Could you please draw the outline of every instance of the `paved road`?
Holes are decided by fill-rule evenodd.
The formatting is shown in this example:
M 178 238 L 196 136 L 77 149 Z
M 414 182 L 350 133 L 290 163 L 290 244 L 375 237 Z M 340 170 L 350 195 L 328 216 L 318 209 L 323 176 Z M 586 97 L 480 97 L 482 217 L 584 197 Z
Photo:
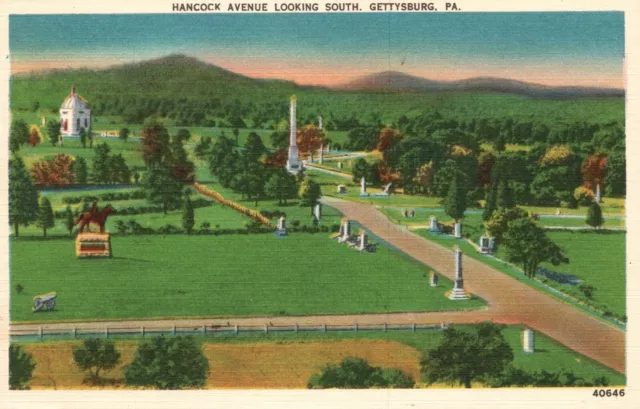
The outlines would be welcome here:
M 563 344 L 620 372 L 625 373 L 625 332 L 587 314 L 469 257 L 463 257 L 465 289 L 484 298 L 489 303 L 489 311 L 481 316 L 489 315 L 495 321 L 505 323 L 523 323 L 550 336 Z M 327 197 L 324 202 L 340 210 L 349 219 L 356 221 L 379 237 L 450 278 L 453 279 L 453 255 L 452 251 L 427 240 L 391 222 L 381 213 L 371 206 Z M 474 320 L 478 317 L 470 314 L 469 319 Z
M 200 328 L 204 325 L 274 325 L 315 325 L 330 324 L 334 325 L 402 324 L 474 323 L 489 320 L 505 324 L 525 324 L 555 339 L 566 346 L 592 358 L 621 373 L 625 373 L 625 332 L 586 314 L 521 282 L 468 257 L 463 258 L 465 289 L 482 297 L 488 302 L 488 308 L 472 311 L 345 315 L 327 315 L 292 317 L 274 317 L 199 319 L 138 320 L 39 324 L 11 324 L 10 333 L 17 335 L 22 330 L 34 330 L 41 326 L 44 330 L 77 328 L 81 330 L 101 331 L 105 328 L 148 328 L 167 329 L 173 326 Z M 453 255 L 452 251 L 427 240 L 391 222 L 371 205 L 361 204 L 325 197 L 324 202 L 339 209 L 348 218 L 356 221 L 381 238 L 415 258 L 432 267 L 453 280 Z

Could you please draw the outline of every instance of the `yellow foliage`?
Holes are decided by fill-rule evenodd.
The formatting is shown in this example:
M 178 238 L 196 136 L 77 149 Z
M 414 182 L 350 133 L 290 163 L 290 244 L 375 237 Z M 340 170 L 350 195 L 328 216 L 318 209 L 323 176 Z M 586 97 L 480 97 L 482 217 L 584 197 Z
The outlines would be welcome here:
M 559 165 L 567 163 L 571 158 L 573 154 L 569 147 L 565 145 L 556 145 L 549 148 L 545 154 L 541 159 L 541 163 L 544 165 Z
M 467 156 L 472 155 L 473 152 L 468 148 L 464 146 L 458 145 L 453 145 L 451 149 L 451 153 L 453 157 Z

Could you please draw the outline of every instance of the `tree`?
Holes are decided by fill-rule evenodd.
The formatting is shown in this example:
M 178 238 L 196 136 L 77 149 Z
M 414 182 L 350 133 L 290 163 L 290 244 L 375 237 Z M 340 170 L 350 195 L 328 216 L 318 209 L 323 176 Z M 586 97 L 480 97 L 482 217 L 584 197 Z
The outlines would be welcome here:
M 476 326 L 475 332 L 462 331 L 450 326 L 443 331 L 444 336 L 439 346 L 429 351 L 420 363 L 424 378 L 429 385 L 437 382 L 444 382 L 450 385 L 459 384 L 463 385 L 467 388 L 471 388 L 472 382 L 477 381 L 486 382 L 500 375 L 514 358 L 513 351 L 501 332 L 502 327 L 487 321 Z
M 93 134 L 90 128 L 87 133 L 87 137 L 89 142 L 89 148 L 93 148 L 93 143 L 94 139 L 93 138 Z
M 37 146 L 40 142 L 40 136 L 38 128 L 35 126 L 33 126 L 30 131 L 28 143 L 33 147 Z
M 310 124 L 297 129 L 297 143 L 300 152 L 305 153 L 310 153 L 316 151 L 319 147 L 323 140 L 324 136 L 322 132 L 315 124 Z
M 95 183 L 109 183 L 111 179 L 110 156 L 109 158 L 110 150 L 110 146 L 106 143 L 101 143 L 94 149 L 95 155 L 93 161 L 93 167 L 91 175 L 91 180 Z
M 24 351 L 23 347 L 15 344 L 9 344 L 9 386 L 11 390 L 19 390 L 28 389 L 28 384 L 32 377 L 33 371 L 35 369 L 36 365 L 31 354 Z
M 171 152 L 170 151 L 170 137 L 166 128 L 162 125 L 154 122 L 150 122 L 144 126 L 141 132 L 141 140 L 143 161 L 147 167 L 164 164 L 169 161 Z
M 364 359 L 357 357 L 346 357 L 339 365 L 331 364 L 325 366 L 320 373 L 312 376 L 308 383 L 308 388 L 313 389 L 336 388 L 363 389 L 375 387 L 398 388 L 412 388 L 415 383 L 411 376 L 398 369 L 384 369 L 372 366 Z
M 38 210 L 38 214 L 36 222 L 36 226 L 43 229 L 43 236 L 46 237 L 47 229 L 52 228 L 55 226 L 54 216 L 51 204 L 48 198 L 44 197 L 40 200 L 40 205 Z
M 364 158 L 360 157 L 355 160 L 352 170 L 352 179 L 354 183 L 360 183 L 362 177 L 367 178 L 370 174 L 370 166 Z
M 149 201 L 163 204 L 163 212 L 166 216 L 169 208 L 175 208 L 179 207 L 182 188 L 183 184 L 173 178 L 168 168 L 164 166 L 152 166 L 146 173 L 143 182 L 144 187 Z
M 80 142 L 83 148 L 86 148 L 87 142 L 87 133 L 85 129 L 83 129 L 85 128 L 81 129 L 79 136 Z
M 496 140 L 494 144 L 494 149 L 496 152 L 500 152 L 504 151 L 506 147 L 505 144 L 505 139 L 501 134 Z
M 560 248 L 546 236 L 545 230 L 538 226 L 529 218 L 520 218 L 508 223 L 507 230 L 503 237 L 503 243 L 507 250 L 507 257 L 509 261 L 522 263 L 524 272 L 527 277 L 534 278 L 539 264 L 543 262 L 550 262 L 554 265 L 558 265 L 561 263 L 568 263 L 569 261 L 563 254 Z
M 160 389 L 179 389 L 187 387 L 200 387 L 205 385 L 209 368 L 209 364 L 200 347 L 192 337 L 185 337 L 179 336 L 171 338 L 161 336 L 142 342 L 138 347 L 132 362 L 125 367 L 125 383 L 130 386 L 150 386 Z
M 109 339 L 95 338 L 90 338 L 84 340 L 82 345 L 75 346 L 73 349 L 73 356 L 75 364 L 83 371 L 89 371 L 89 380 L 94 383 L 100 379 L 100 371 L 107 371 L 113 369 L 116 365 L 120 363 L 121 354 L 115 347 L 114 341 Z
M 60 141 L 61 131 L 60 126 L 61 128 L 61 125 L 59 121 L 55 120 L 49 120 L 51 121 L 47 122 L 46 128 L 50 143 L 54 146 Z
M 606 196 L 618 197 L 626 195 L 626 159 L 624 150 L 617 150 L 610 153 L 605 166 L 605 175 L 604 179 Z
M 29 130 L 26 122 L 22 119 L 14 119 L 11 124 L 10 133 L 10 149 L 12 153 L 18 152 L 21 146 L 29 141 Z
M 73 230 L 74 226 L 74 216 L 72 212 L 71 208 L 69 205 L 66 207 L 65 214 L 65 226 L 69 232 L 69 235 L 72 235 Z
M 583 185 L 595 192 L 597 185 L 602 185 L 605 178 L 605 170 L 607 167 L 607 160 L 605 152 L 599 152 L 590 156 L 582 163 L 581 172 Z
M 295 198 L 297 194 L 297 185 L 295 176 L 286 171 L 284 168 L 279 168 L 270 178 L 266 184 L 265 187 L 266 194 L 271 197 L 278 200 L 278 204 L 282 206 L 283 200 L 286 205 L 287 200 L 290 199 Z
M 515 200 L 512 187 L 511 189 L 508 182 L 503 180 L 499 185 L 496 203 L 498 208 L 502 209 L 503 208 L 511 208 L 515 206 Z
M 499 181 L 494 179 L 489 186 L 489 189 L 487 195 L 483 212 L 483 220 L 487 221 L 492 217 L 495 211 L 498 207 L 498 189 Z
M 419 167 L 413 181 L 415 185 L 419 187 L 423 194 L 430 196 L 434 193 L 433 181 L 435 172 L 434 173 L 433 163 L 429 162 L 424 164 Z
M 289 145 L 289 138 L 290 136 L 288 132 L 281 131 L 277 131 L 270 134 L 271 145 L 273 148 L 280 149 L 287 149 Z
M 72 156 L 60 153 L 53 158 L 37 162 L 33 166 L 30 172 L 35 184 L 40 185 L 66 185 L 73 184 L 75 180 L 74 165 L 75 162 Z
M 259 161 L 262 156 L 267 151 L 259 135 L 254 132 L 249 133 L 245 142 L 244 149 L 242 152 L 243 162 L 245 168 L 259 162 Z
M 485 223 L 485 227 L 490 235 L 496 238 L 498 242 L 501 242 L 504 234 L 507 231 L 509 222 L 522 218 L 525 218 L 529 216 L 528 212 L 518 207 L 512 208 L 504 208 L 494 211 L 489 219 Z
M 464 188 L 463 180 L 463 176 L 461 172 L 457 171 L 454 174 L 449 190 L 445 199 L 444 206 L 445 213 L 457 222 L 464 217 L 464 213 L 467 206 L 467 193 Z
M 233 128 L 232 133 L 234 135 L 235 139 L 235 145 L 238 146 L 239 144 L 239 133 L 240 133 L 238 128 Z
M 185 198 L 183 207 L 182 222 L 182 227 L 186 230 L 188 234 L 191 234 L 195 223 L 195 218 L 194 209 L 192 203 L 188 194 L 185 194 Z
M 38 193 L 27 171 L 26 167 L 22 158 L 14 156 L 10 161 L 9 166 L 9 224 L 14 226 L 15 232 L 15 236 L 19 237 L 19 225 L 27 226 L 37 219 L 38 211 Z
M 300 206 L 310 206 L 311 210 L 311 214 L 313 214 L 313 209 L 322 195 L 320 185 L 307 177 L 302 181 L 298 194 L 301 200 L 300 202 Z
M 211 143 L 211 138 L 202 136 L 199 140 L 196 144 L 196 145 L 194 149 L 194 154 L 199 158 L 204 158 L 211 148 L 212 144 Z
M 183 142 L 184 140 L 184 142 L 188 141 L 191 137 L 190 131 L 188 129 L 182 128 L 180 129 L 179 129 L 176 136 L 176 140 Z
M 73 171 L 75 174 L 75 180 L 77 184 L 87 184 L 88 180 L 88 173 L 86 161 L 83 157 L 77 156 L 73 167 Z
M 380 131 L 376 148 L 379 152 L 383 152 L 393 147 L 403 139 L 403 134 L 397 130 L 389 127 L 382 128 Z
M 589 207 L 586 220 L 586 224 L 592 227 L 599 228 L 604 224 L 604 220 L 601 209 L 598 203 L 593 202 Z
M 128 128 L 124 127 L 125 128 L 120 129 L 119 134 L 119 138 L 125 142 L 127 141 L 130 133 L 130 131 Z

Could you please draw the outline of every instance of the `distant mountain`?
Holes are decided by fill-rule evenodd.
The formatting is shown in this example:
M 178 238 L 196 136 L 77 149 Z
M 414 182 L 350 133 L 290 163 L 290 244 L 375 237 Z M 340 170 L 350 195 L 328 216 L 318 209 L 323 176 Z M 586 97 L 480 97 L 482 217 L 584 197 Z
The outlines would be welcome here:
M 576 86 L 550 86 L 502 78 L 486 77 L 479 77 L 455 81 L 436 81 L 410 75 L 395 71 L 388 71 L 370 75 L 357 79 L 346 84 L 334 87 L 341 90 L 373 92 L 412 92 L 416 93 L 427 92 L 455 91 L 466 92 L 487 92 L 511 94 L 542 98 L 562 99 L 567 98 L 592 97 L 617 97 L 624 96 L 624 90 L 615 88 L 582 87 Z

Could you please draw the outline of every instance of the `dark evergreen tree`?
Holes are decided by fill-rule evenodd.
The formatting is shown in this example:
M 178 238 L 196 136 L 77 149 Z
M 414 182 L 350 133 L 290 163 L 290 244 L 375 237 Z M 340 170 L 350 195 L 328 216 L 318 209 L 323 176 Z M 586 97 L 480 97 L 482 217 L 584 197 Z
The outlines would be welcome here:
M 512 187 L 511 189 L 508 182 L 503 180 L 499 184 L 498 192 L 497 197 L 496 203 L 498 208 L 503 209 L 507 209 L 515 207 L 515 200 Z
M 91 175 L 91 180 L 95 183 L 110 183 L 111 179 L 110 156 L 109 158 L 110 150 L 110 146 L 106 143 L 101 143 L 94 149 L 95 155 L 93 159 L 93 167 Z
M 88 173 L 86 161 L 83 157 L 78 156 L 75 161 L 73 165 L 73 170 L 75 174 L 75 180 L 77 184 L 87 184 L 88 180 Z
M 29 141 L 29 131 L 27 123 L 22 119 L 14 119 L 11 124 L 9 139 L 10 141 L 10 148 L 11 152 L 15 153 L 19 150 L 21 146 Z
M 9 388 L 12 390 L 19 390 L 28 389 L 28 385 L 36 365 L 31 354 L 24 351 L 23 347 L 12 343 L 9 346 Z
M 61 126 L 59 121 L 55 120 L 49 120 L 51 121 L 47 122 L 46 128 L 50 143 L 54 146 L 60 141 L 61 131 Z
M 183 228 L 187 231 L 188 235 L 192 233 L 195 222 L 195 218 L 194 209 L 192 203 L 188 194 L 185 194 L 184 205 L 183 204 L 182 224 Z
M 593 202 L 589 207 L 586 220 L 586 224 L 592 227 L 599 228 L 604 224 L 604 220 L 601 208 L 598 203 Z
M 15 156 L 10 160 L 9 167 L 9 224 L 14 226 L 15 236 L 19 237 L 19 225 L 27 226 L 36 220 L 38 215 L 38 193 L 29 175 L 26 167 L 22 158 Z
M 445 213 L 457 222 L 464 217 L 464 213 L 467 206 L 467 193 L 464 188 L 464 183 L 463 179 L 464 175 L 457 170 L 454 174 L 449 190 L 445 199 L 444 207 Z
M 47 229 L 52 228 L 55 226 L 54 216 L 52 207 L 50 202 L 48 198 L 44 197 L 40 200 L 40 205 L 38 210 L 38 214 L 36 222 L 36 226 L 43 229 L 43 236 L 46 237 L 47 233 Z

